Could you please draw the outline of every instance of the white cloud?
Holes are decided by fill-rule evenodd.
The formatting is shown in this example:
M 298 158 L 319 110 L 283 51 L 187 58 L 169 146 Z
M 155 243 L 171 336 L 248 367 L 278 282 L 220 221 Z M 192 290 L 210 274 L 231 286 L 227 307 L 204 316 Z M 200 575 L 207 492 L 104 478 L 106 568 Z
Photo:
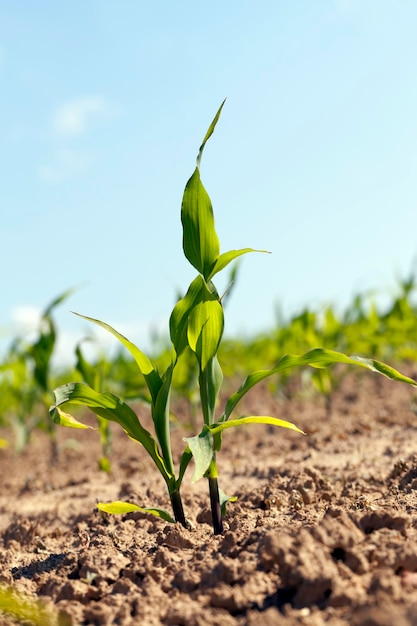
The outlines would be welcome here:
M 12 319 L 17 331 L 19 335 L 36 331 L 38 329 L 42 314 L 39 308 L 32 306 L 16 306 L 12 312 Z
M 97 116 L 106 113 L 110 108 L 105 99 L 99 96 L 86 96 L 88 97 L 77 98 L 69 101 L 60 106 L 56 111 L 53 118 L 53 129 L 56 134 L 63 136 L 70 136 L 82 134 L 86 130 L 89 123 Z

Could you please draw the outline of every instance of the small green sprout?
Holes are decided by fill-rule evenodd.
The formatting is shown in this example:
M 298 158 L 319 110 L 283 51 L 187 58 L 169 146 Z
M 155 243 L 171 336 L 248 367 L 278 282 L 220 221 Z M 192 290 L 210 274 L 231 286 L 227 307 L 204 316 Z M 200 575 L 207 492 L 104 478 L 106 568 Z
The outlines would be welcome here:
M 135 504 L 122 502 L 99 503 L 98 507 L 102 512 L 121 514 L 138 510 L 152 514 L 169 522 L 178 522 L 187 527 L 180 491 L 185 472 L 192 458 L 194 462 L 193 482 L 205 477 L 208 481 L 214 534 L 222 533 L 226 502 L 233 500 L 219 488 L 216 456 L 221 449 L 223 430 L 255 423 L 274 425 L 302 433 L 300 429 L 292 423 L 271 416 L 243 415 L 235 416 L 235 410 L 242 399 L 255 385 L 271 376 L 283 373 L 295 367 L 308 365 L 314 368 L 326 368 L 336 363 L 352 364 L 363 367 L 393 379 L 416 385 L 414 381 L 382 363 L 320 348 L 313 349 L 301 355 L 285 355 L 270 369 L 256 371 L 247 377 L 236 392 L 229 397 L 220 416 L 216 418 L 216 410 L 223 377 L 218 357 L 224 326 L 224 313 L 223 302 L 213 282 L 215 276 L 242 255 L 253 252 L 265 252 L 247 248 L 220 253 L 220 244 L 215 227 L 211 201 L 201 181 L 200 172 L 201 160 L 206 143 L 213 133 L 223 108 L 223 102 L 208 130 L 199 149 L 196 167 L 185 188 L 181 210 L 184 254 L 197 273 L 184 296 L 176 304 L 170 316 L 169 327 L 172 350 L 171 359 L 162 376 L 150 359 L 134 344 L 109 325 L 99 320 L 80 315 L 85 319 L 105 329 L 117 338 L 130 352 L 143 376 L 151 398 L 151 414 L 153 422 L 153 434 L 143 427 L 134 410 L 114 393 L 103 393 L 86 384 L 73 382 L 54 390 L 55 404 L 50 410 L 51 420 L 65 426 L 87 428 L 61 408 L 68 403 L 87 407 L 101 418 L 117 422 L 130 438 L 143 446 L 164 478 L 172 505 L 173 517 L 165 510 L 141 507 Z M 170 396 L 174 371 L 181 356 L 190 350 L 195 355 L 198 371 L 198 385 L 203 423 L 200 433 L 184 439 L 186 446 L 179 463 L 179 467 L 175 468 L 171 447 L 170 430 Z

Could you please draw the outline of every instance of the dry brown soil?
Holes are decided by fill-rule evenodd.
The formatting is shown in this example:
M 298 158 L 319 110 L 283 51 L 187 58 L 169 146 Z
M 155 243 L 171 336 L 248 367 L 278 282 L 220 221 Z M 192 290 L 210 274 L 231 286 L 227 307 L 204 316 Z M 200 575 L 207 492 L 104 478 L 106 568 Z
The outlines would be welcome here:
M 328 417 L 323 399 L 296 395 L 289 399 L 279 399 L 263 388 L 248 396 L 244 412 L 275 415 L 296 422 L 308 436 L 270 427 L 252 426 L 224 432 L 224 445 L 219 457 L 221 487 L 239 500 L 229 507 L 223 536 L 212 536 L 206 482 L 191 483 L 191 471 L 186 476 L 183 488 L 184 506 L 192 527 L 188 530 L 142 514 L 108 517 L 95 510 L 95 501 L 128 500 L 144 506 L 169 507 L 165 490 L 143 450 L 114 426 L 113 468 L 110 475 L 97 471 L 98 432 L 59 429 L 60 455 L 56 464 L 51 459 L 49 439 L 37 432 L 25 454 L 18 456 L 10 449 L 0 451 L 0 581 L 25 594 L 39 597 L 60 616 L 59 623 L 76 625 L 223 626 L 298 626 L 401 626 L 417 624 L 417 448 L 416 389 L 369 374 L 350 374 L 343 379 Z M 175 448 L 179 456 L 181 439 L 187 432 L 174 427 Z M 11 617 L 0 616 L 0 626 L 15 624 Z M 140 408 L 146 425 L 146 409 Z

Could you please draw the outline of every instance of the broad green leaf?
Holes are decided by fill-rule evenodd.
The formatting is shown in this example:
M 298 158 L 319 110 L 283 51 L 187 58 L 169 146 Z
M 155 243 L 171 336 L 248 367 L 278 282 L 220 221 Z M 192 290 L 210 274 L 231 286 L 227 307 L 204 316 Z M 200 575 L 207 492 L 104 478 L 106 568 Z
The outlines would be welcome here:
M 192 478 L 192 482 L 196 482 L 205 475 L 213 458 L 214 451 L 213 438 L 212 434 L 205 425 L 202 432 L 196 436 L 183 439 L 188 445 L 194 459 L 195 465 L 195 469 Z
M 167 511 L 161 509 L 153 508 L 141 507 L 131 503 L 120 501 L 114 501 L 110 503 L 98 503 L 97 507 L 99 510 L 109 514 L 125 514 L 138 511 L 150 514 L 163 519 L 164 520 L 171 523 L 175 523 L 175 520 L 171 517 Z
M 220 251 L 220 243 L 215 228 L 213 211 L 211 201 L 201 181 L 199 169 L 197 167 L 187 183 L 183 197 L 181 211 L 181 218 L 183 229 L 183 247 L 184 253 L 189 262 L 207 279 L 215 263 Z
M 162 382 L 161 378 L 150 360 L 139 348 L 111 326 L 99 320 L 74 312 L 74 314 L 101 327 L 109 332 L 114 336 L 126 347 L 133 357 L 144 377 L 153 400 L 155 400 Z
M 95 429 L 92 427 L 84 424 L 75 419 L 71 414 L 65 412 L 58 407 L 54 407 L 50 409 L 50 414 L 53 422 L 59 425 L 72 428 L 81 429 Z
M 185 256 L 194 267 L 207 279 L 220 251 L 220 245 L 214 224 L 214 216 L 211 201 L 201 181 L 200 174 L 200 166 L 202 154 L 206 143 L 213 133 L 221 113 L 225 100 L 224 100 L 217 112 L 204 138 L 199 150 L 196 169 L 187 184 L 184 192 L 181 211 L 181 219 L 183 227 L 183 247 Z
M 130 438 L 143 445 L 155 463 L 164 478 L 167 482 L 172 480 L 172 475 L 168 470 L 163 459 L 160 454 L 155 440 L 149 432 L 141 425 L 137 416 L 133 410 L 119 398 L 115 395 L 111 393 L 98 393 L 87 385 L 82 383 L 69 383 L 54 390 L 55 402 L 55 406 L 50 407 L 50 412 L 52 419 L 56 418 L 55 412 L 59 406 L 66 403 L 70 403 L 87 407 L 97 415 L 105 419 L 116 422 L 120 425 Z
M 269 416 L 246 416 L 237 419 L 220 422 L 210 425 L 205 425 L 199 435 L 183 439 L 187 443 L 195 462 L 195 469 L 192 478 L 192 482 L 196 482 L 202 478 L 208 470 L 213 459 L 215 451 L 215 436 L 226 429 L 256 423 L 268 424 L 292 430 L 304 434 L 299 428 L 290 422 Z
M 217 300 L 208 300 L 198 304 L 191 310 L 188 322 L 188 342 L 191 350 L 195 352 L 197 356 L 202 370 L 205 370 L 209 362 L 216 354 L 222 337 L 224 326 L 224 316 L 222 304 Z
M 214 276 L 216 274 L 223 270 L 228 264 L 237 258 L 245 254 L 253 252 L 266 253 L 270 253 L 265 250 L 257 250 L 250 248 L 245 248 L 243 249 L 235 250 L 231 250 L 227 252 L 221 254 L 216 260 L 208 279 L 211 280 Z
M 206 367 L 208 362 L 216 353 L 223 333 L 224 319 L 223 309 L 217 292 L 212 282 L 206 283 L 200 274 L 192 282 L 185 296 L 175 305 L 170 318 L 170 336 L 178 357 L 188 345 L 197 354 L 202 370 Z
M 315 348 L 302 355 L 287 355 L 281 358 L 275 366 L 269 370 L 260 370 L 248 376 L 236 393 L 231 396 L 227 402 L 225 411 L 219 421 L 223 421 L 227 420 L 238 403 L 246 393 L 258 383 L 267 378 L 284 370 L 299 366 L 307 365 L 318 368 L 322 368 L 327 367 L 336 363 L 342 363 L 360 366 L 383 375 L 390 379 L 417 386 L 417 382 L 405 376 L 393 368 L 385 364 L 375 360 L 354 356 L 348 356 L 342 353 L 320 348 Z

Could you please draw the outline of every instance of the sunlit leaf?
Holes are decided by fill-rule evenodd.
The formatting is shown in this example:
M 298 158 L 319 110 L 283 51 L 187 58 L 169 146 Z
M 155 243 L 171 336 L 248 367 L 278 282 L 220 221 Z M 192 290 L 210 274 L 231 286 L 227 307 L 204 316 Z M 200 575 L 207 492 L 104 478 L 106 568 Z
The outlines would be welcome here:
M 264 250 L 257 250 L 250 248 L 245 248 L 243 249 L 235 250 L 231 250 L 227 252 L 223 253 L 217 258 L 213 267 L 210 274 L 209 273 L 208 279 L 212 279 L 214 276 L 216 274 L 223 270 L 228 264 L 237 258 L 245 254 L 253 252 L 268 253 L 268 251 Z
M 223 490 L 219 488 L 219 497 L 221 509 L 222 516 L 223 518 L 226 514 L 226 508 L 228 503 L 237 501 L 238 498 L 235 496 L 227 496 Z
M 197 166 L 199 167 L 200 165 L 202 154 L 206 143 L 213 133 L 219 119 L 223 107 L 227 99 L 224 99 L 217 112 L 212 122 L 209 127 L 201 145 L 199 151 L 197 158 Z
M 192 478 L 192 482 L 195 482 L 204 476 L 208 469 L 213 458 L 214 451 L 213 438 L 212 434 L 205 426 L 201 433 L 195 437 L 184 438 L 184 441 L 188 444 L 195 462 L 195 469 Z
M 220 302 L 216 300 L 208 300 L 204 302 L 201 302 L 191 310 L 188 323 L 188 342 L 191 349 L 196 353 L 202 370 L 206 368 L 208 363 L 216 354 L 222 337 L 224 325 L 224 317 L 223 308 Z
M 19 592 L 14 588 L 3 585 L 0 585 L 0 614 L 9 616 L 13 618 L 13 624 L 18 623 L 30 624 L 32 626 L 68 626 L 69 622 L 64 616 L 53 609 L 45 606 L 41 600 Z
M 53 422 L 59 425 L 72 428 L 81 429 L 93 429 L 92 427 L 84 424 L 77 420 L 70 414 L 65 412 L 58 407 L 51 407 L 50 414 Z
M 98 503 L 97 507 L 99 510 L 109 514 L 125 514 L 138 511 L 153 515 L 171 523 L 175 523 L 175 520 L 171 517 L 167 511 L 161 509 L 155 508 L 140 507 L 140 506 L 130 503 L 121 501 L 114 501 L 110 503 Z
M 159 390 L 157 397 L 152 406 L 152 417 L 154 422 L 156 435 L 161 447 L 162 455 L 165 460 L 167 468 L 171 475 L 174 475 L 174 470 L 170 442 L 170 414 L 169 405 L 173 371 L 174 367 L 174 363 L 172 363 L 165 372 L 163 384 Z
M 270 416 L 245 416 L 237 419 L 230 420 L 214 424 L 208 427 L 211 433 L 214 434 L 218 433 L 230 427 L 237 427 L 250 424 L 267 424 L 292 430 L 302 434 L 305 434 L 297 426 L 290 422 Z
M 212 424 L 214 420 L 214 416 L 217 400 L 223 380 L 223 373 L 218 360 L 217 356 L 215 356 L 209 360 L 205 369 L 200 371 L 199 377 L 200 395 L 202 406 L 204 421 L 207 424 Z
M 144 377 L 152 397 L 155 399 L 162 384 L 162 380 L 150 360 L 136 345 L 131 342 L 124 336 L 108 324 L 99 320 L 74 312 L 74 314 L 101 327 L 109 332 L 119 340 L 130 352 Z
M 227 402 L 225 411 L 220 420 L 221 421 L 227 420 L 238 403 L 246 393 L 258 383 L 273 375 L 297 366 L 307 365 L 318 368 L 323 368 L 338 363 L 342 363 L 359 366 L 381 374 L 393 380 L 404 382 L 412 385 L 417 386 L 417 382 L 410 378 L 405 376 L 393 368 L 373 359 L 365 359 L 360 357 L 348 356 L 342 353 L 320 348 L 315 348 L 302 355 L 287 355 L 281 358 L 275 366 L 268 370 L 260 370 L 248 376 L 236 393 L 231 396 Z
M 186 449 L 183 453 L 181 457 L 180 466 L 179 476 L 177 480 L 177 488 L 179 491 L 186 469 L 187 469 L 189 464 L 193 457 L 190 449 L 188 445 Z
M 201 293 L 204 288 L 204 279 L 199 275 L 191 283 L 185 296 L 178 301 L 171 314 L 169 323 L 171 340 L 178 356 L 183 352 L 188 345 L 187 330 L 188 332 L 188 319 L 191 311 L 201 299 Z
M 168 470 L 158 450 L 157 443 L 150 433 L 141 425 L 136 414 L 130 407 L 114 394 L 110 393 L 98 393 L 87 385 L 82 383 L 69 383 L 54 390 L 55 402 L 55 406 L 50 407 L 50 413 L 53 420 L 57 409 L 61 404 L 69 403 L 87 407 L 97 415 L 105 419 L 116 422 L 121 426 L 131 439 L 143 445 L 156 464 L 163 477 L 168 481 L 172 479 L 172 475 Z
M 183 229 L 183 247 L 184 253 L 189 262 L 207 279 L 215 263 L 220 251 L 220 243 L 215 228 L 213 211 L 211 201 L 201 181 L 198 166 L 187 183 L 183 197 L 181 211 L 181 218 Z

